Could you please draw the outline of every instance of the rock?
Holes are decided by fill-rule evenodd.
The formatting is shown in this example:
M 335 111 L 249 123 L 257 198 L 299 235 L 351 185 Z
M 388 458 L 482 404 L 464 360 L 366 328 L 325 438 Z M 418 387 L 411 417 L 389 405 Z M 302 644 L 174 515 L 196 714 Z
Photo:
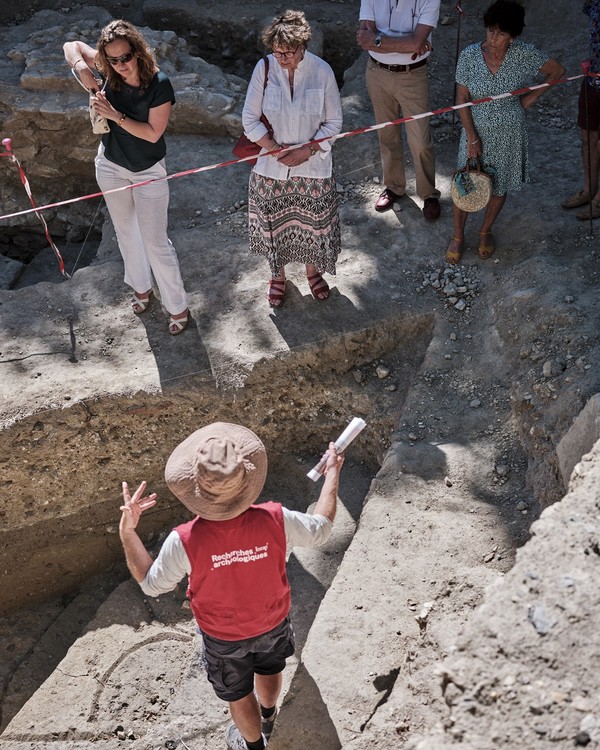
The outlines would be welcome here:
M 447 475 L 444 480 L 446 486 L 448 487 L 452 487 L 453 485 L 453 484 L 449 477 Z
M 471 409 L 472 408 L 479 408 L 481 405 L 481 401 L 477 398 L 471 400 L 469 405 Z
M 520 500 L 516 505 L 516 509 L 519 511 L 523 511 L 528 510 L 529 506 L 527 502 Z
M 0 255 L 0 289 L 12 289 L 25 267 L 25 264 L 13 259 Z
M 547 613 L 545 607 L 541 605 L 535 605 L 530 607 L 528 613 L 528 618 L 536 630 L 540 635 L 545 635 L 555 626 L 558 621 L 558 619 Z
M 504 477 L 508 476 L 510 470 L 508 466 L 504 464 L 499 464 L 495 466 L 495 473 L 500 477 Z
M 390 374 L 390 369 L 382 365 L 378 365 L 376 369 L 376 373 L 378 378 L 383 379 L 387 378 Z

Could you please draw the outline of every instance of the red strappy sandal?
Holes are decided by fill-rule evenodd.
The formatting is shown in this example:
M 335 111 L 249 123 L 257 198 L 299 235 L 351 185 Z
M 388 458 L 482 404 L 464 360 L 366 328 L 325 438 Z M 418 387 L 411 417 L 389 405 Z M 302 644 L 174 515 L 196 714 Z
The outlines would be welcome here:
M 326 300 L 329 296 L 330 290 L 329 286 L 320 273 L 317 272 L 307 277 L 313 297 L 320 301 Z
M 270 306 L 277 309 L 283 305 L 285 297 L 285 286 L 286 280 L 281 278 L 272 278 L 269 280 L 267 300 Z

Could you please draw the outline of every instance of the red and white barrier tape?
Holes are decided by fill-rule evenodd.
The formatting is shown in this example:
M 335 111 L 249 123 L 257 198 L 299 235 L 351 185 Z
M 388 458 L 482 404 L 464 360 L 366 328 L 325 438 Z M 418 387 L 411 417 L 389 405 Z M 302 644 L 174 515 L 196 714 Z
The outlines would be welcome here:
M 9 153 L 0 153 L 0 156 L 10 156 L 18 164 L 23 182 L 32 203 L 33 208 L 8 214 L 0 215 L 0 221 L 6 219 L 22 216 L 35 212 L 48 231 L 40 212 L 46 210 L 140 187 L 148 184 L 177 178 L 254 160 L 256 156 L 250 156 L 239 159 L 233 159 L 214 164 L 193 168 L 168 175 L 164 177 L 139 182 L 102 192 L 98 192 L 37 207 L 35 205 L 22 168 L 10 150 L 10 139 L 3 139 L 2 144 L 6 146 L 7 140 Z M 408 122 L 490 102 L 514 96 L 520 96 L 528 92 L 579 79 L 583 77 L 600 77 L 600 74 L 591 73 L 587 71 L 582 74 L 563 78 L 557 81 L 539 84 L 492 96 L 470 101 L 459 105 L 453 105 L 407 117 L 402 118 L 348 131 L 337 135 L 313 140 L 295 147 L 327 141 L 333 142 L 340 139 L 374 131 L 387 127 L 400 125 Z M 48 239 L 58 258 L 60 255 L 53 242 Z M 64 265 L 60 272 L 64 272 Z M 61 257 L 59 264 L 63 261 Z
M 7 151 L 0 153 L 0 156 L 7 156 L 17 166 L 21 181 L 32 206 L 33 207 L 24 213 L 34 212 L 44 227 L 45 236 L 57 259 L 60 272 L 66 278 L 70 278 L 69 274 L 66 272 L 63 259 L 57 247 L 52 239 L 46 222 L 40 211 L 47 207 L 38 208 L 35 203 L 28 179 L 22 166 L 12 150 L 11 138 L 6 138 L 2 140 L 2 144 Z

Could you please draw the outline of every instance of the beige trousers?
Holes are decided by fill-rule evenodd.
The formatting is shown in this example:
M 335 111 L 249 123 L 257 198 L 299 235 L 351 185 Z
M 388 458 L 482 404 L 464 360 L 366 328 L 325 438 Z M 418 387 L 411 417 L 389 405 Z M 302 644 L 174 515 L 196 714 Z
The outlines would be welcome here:
M 366 81 L 368 92 L 373 105 L 376 122 L 380 123 L 414 115 L 429 111 L 429 91 L 426 65 L 407 72 L 392 72 L 377 67 L 371 59 L 367 62 Z M 405 124 L 407 141 L 412 157 L 415 170 L 417 195 L 422 199 L 440 194 L 435 187 L 435 156 L 433 150 L 428 118 L 422 118 Z M 405 165 L 404 151 L 400 126 L 389 126 L 378 131 L 383 173 L 383 181 L 386 187 L 398 195 L 404 195 L 406 188 Z

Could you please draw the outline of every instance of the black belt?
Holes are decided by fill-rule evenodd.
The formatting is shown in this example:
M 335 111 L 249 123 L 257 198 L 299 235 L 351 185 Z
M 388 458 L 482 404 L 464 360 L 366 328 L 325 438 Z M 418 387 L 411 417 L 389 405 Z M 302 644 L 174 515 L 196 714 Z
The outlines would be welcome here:
M 411 64 L 401 65 L 393 65 L 382 63 L 371 56 L 371 60 L 378 68 L 393 72 L 407 72 L 423 66 L 427 64 L 427 57 L 417 62 Z

